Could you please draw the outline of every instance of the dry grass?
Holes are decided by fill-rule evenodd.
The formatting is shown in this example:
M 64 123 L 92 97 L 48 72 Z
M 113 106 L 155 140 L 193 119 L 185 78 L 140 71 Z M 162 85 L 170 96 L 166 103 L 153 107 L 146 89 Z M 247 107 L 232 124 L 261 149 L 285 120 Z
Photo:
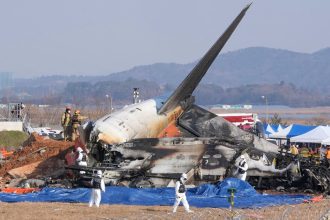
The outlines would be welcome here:
M 286 124 L 291 124 L 296 123 L 294 124 L 317 125 L 325 125 L 330 124 L 330 107 L 325 107 L 303 108 L 288 108 L 276 109 L 278 108 L 272 109 L 270 105 L 268 111 L 269 119 L 276 114 L 278 114 L 280 118 L 282 114 L 287 116 L 281 120 Z M 267 114 L 266 109 L 232 109 L 228 110 L 222 109 L 211 109 L 211 111 L 217 114 L 238 113 L 250 113 L 263 114 Z M 312 117 L 304 118 L 300 115 L 306 115 L 306 114 Z M 261 120 L 265 120 L 263 117 Z
M 330 118 L 327 116 L 330 115 L 330 107 L 316 107 L 314 108 L 299 108 L 277 109 L 273 109 L 269 108 L 268 111 L 269 116 L 272 117 L 276 112 L 280 117 L 284 114 L 290 117 L 282 120 L 288 124 L 296 123 L 301 124 L 315 125 L 322 124 L 330 124 Z M 60 128 L 60 121 L 62 113 L 64 112 L 65 106 L 57 106 L 38 108 L 40 107 L 28 105 L 24 111 L 27 113 L 31 120 L 31 124 L 34 126 L 49 126 L 55 128 Z M 103 106 L 92 108 L 79 108 L 81 114 L 88 117 L 88 119 L 94 121 L 108 113 L 107 108 Z M 245 110 L 246 109 L 235 110 L 213 109 L 210 111 L 217 113 L 249 113 L 266 114 L 265 109 L 261 109 Z M 306 114 L 315 115 L 313 118 L 302 119 L 298 116 L 301 114 Z
M 28 135 L 23 132 L 17 131 L 0 131 L 0 148 L 3 147 L 4 147 L 7 149 L 11 148 L 14 149 L 19 146 L 21 146 L 24 141 L 27 140 L 28 136 Z
M 70 220 L 77 219 L 172 219 L 227 219 L 231 216 L 231 212 L 227 209 L 221 208 L 196 208 L 192 207 L 193 213 L 186 213 L 183 208 L 180 206 L 177 213 L 173 214 L 171 206 L 137 206 L 115 205 L 101 205 L 100 208 L 89 208 L 87 204 L 77 203 L 0 203 L 0 220 L 15 219 L 19 220 L 30 219 L 66 219 Z M 290 220 L 301 219 L 319 219 L 326 215 L 329 217 L 323 219 L 330 219 L 330 204 L 330 200 L 326 200 L 318 203 L 291 205 L 271 207 L 259 209 L 235 209 L 236 214 L 242 218 L 240 219 L 286 219 Z
M 288 124 L 294 123 L 305 124 L 330 124 L 330 107 L 299 108 L 294 108 L 272 109 L 270 105 L 268 110 L 268 114 L 271 118 L 275 114 L 279 114 L 280 118 L 284 113 L 287 117 L 284 121 Z M 55 128 L 60 128 L 60 122 L 61 116 L 65 109 L 65 106 L 38 107 L 34 105 L 27 105 L 24 111 L 29 117 L 33 126 L 49 126 Z M 93 106 L 93 108 L 81 107 L 72 107 L 72 113 L 75 109 L 79 109 L 83 115 L 88 117 L 88 119 L 94 121 L 99 118 L 107 114 L 107 106 L 100 105 L 98 106 Z M 233 109 L 229 110 L 221 109 L 211 109 L 212 112 L 219 113 L 249 113 L 266 114 L 266 109 L 254 109 L 250 110 L 242 109 Z M 314 115 L 316 116 L 306 119 L 302 119 L 298 116 L 302 114 L 307 114 Z M 7 109 L 0 109 L 0 115 L 5 116 L 9 115 L 6 113 Z
M 54 106 L 50 107 L 42 107 L 42 108 L 35 106 L 27 106 L 24 111 L 28 116 L 33 127 L 40 127 L 47 126 L 55 128 L 60 128 L 61 126 L 61 117 L 64 111 L 65 111 L 65 107 L 63 106 L 58 107 Z M 88 120 L 92 120 L 93 121 L 107 114 L 108 113 L 106 109 L 101 107 L 93 109 L 84 108 L 80 108 L 81 115 L 88 117 Z M 72 108 L 72 115 L 75 109 L 76 108 Z
M 272 115 L 276 113 L 281 114 L 293 114 L 291 115 L 300 114 L 312 114 L 319 115 L 326 114 L 330 114 L 330 107 L 322 107 L 302 108 L 272 108 L 270 105 L 268 111 L 269 115 Z M 260 108 L 262 109 L 232 109 L 228 110 L 224 109 L 212 109 L 213 112 L 220 113 L 252 113 L 250 112 L 261 114 L 261 113 L 265 114 L 266 113 L 266 109 L 264 108 Z

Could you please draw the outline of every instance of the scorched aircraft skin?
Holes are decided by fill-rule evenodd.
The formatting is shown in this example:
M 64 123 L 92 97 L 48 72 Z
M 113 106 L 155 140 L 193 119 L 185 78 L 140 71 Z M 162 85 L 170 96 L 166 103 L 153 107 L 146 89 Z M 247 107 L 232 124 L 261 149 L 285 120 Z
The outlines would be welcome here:
M 184 110 L 184 108 L 192 104 L 192 93 L 200 82 L 210 66 L 234 31 L 244 16 L 250 5 L 247 5 L 241 12 L 222 35 L 219 38 L 198 63 L 190 73 L 162 106 L 157 106 L 156 100 L 150 100 L 130 106 L 115 113 L 106 116 L 96 121 L 91 134 L 91 139 L 96 142 L 100 141 L 107 144 L 117 144 L 137 138 L 156 138 L 170 123 L 175 121 L 180 116 Z
M 105 183 L 116 185 L 126 185 L 135 187 L 170 186 L 174 179 L 178 178 L 182 172 L 188 173 L 189 182 L 196 184 L 207 181 L 217 181 L 226 177 L 231 176 L 236 167 L 240 155 L 245 155 L 249 167 L 248 176 L 264 177 L 271 176 L 280 176 L 291 168 L 298 165 L 291 160 L 284 162 L 279 166 L 275 164 L 275 160 L 279 155 L 279 147 L 267 141 L 261 137 L 242 130 L 218 116 L 194 104 L 193 92 L 204 76 L 208 69 L 219 53 L 244 16 L 250 5 L 244 8 L 173 93 L 164 103 L 160 103 L 153 99 L 131 105 L 99 119 L 94 123 L 90 122 L 80 128 L 81 140 L 87 144 L 90 153 L 88 168 L 73 167 L 69 169 L 84 169 L 87 175 L 92 173 L 96 169 L 104 170 Z M 170 126 L 176 130 L 177 136 L 167 137 L 167 130 Z

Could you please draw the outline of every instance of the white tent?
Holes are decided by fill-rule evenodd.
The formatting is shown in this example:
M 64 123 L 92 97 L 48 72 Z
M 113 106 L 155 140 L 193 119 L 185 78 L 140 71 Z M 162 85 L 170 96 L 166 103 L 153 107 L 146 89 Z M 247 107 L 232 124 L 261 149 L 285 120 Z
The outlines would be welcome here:
M 283 126 L 279 124 L 277 130 L 277 132 L 279 132 L 285 129 L 284 128 Z
M 328 138 L 323 140 L 322 143 L 324 145 L 330 145 L 330 137 Z
M 304 134 L 290 138 L 290 142 L 309 143 L 323 143 L 324 140 L 329 139 L 329 144 L 330 142 L 330 127 L 324 126 L 319 126 L 314 129 Z
M 276 132 L 274 133 L 269 135 L 270 138 L 282 139 L 286 139 L 287 136 L 291 130 L 293 125 L 291 125 L 287 127 L 283 129 L 283 128 L 279 126 L 278 130 L 279 128 L 278 132 Z
M 270 138 L 281 139 L 290 139 L 290 138 L 304 134 L 316 128 L 318 126 L 312 126 L 296 124 L 293 124 L 271 135 L 269 135 Z
M 275 132 L 271 125 L 269 124 L 267 124 L 265 131 L 266 131 L 266 135 L 270 136 L 268 135 L 270 134 L 274 134 Z

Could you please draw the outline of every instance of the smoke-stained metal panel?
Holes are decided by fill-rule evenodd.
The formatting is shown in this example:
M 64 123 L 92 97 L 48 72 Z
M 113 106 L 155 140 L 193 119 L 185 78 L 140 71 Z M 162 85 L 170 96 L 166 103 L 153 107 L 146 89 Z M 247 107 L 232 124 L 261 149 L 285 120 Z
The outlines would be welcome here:
M 277 145 L 271 143 L 249 132 L 247 132 L 237 127 L 231 123 L 220 117 L 196 105 L 192 105 L 190 109 L 187 110 L 182 114 L 178 120 L 178 126 L 184 129 L 190 133 L 198 137 L 215 137 L 226 141 L 234 144 L 251 145 L 256 148 L 265 152 L 274 153 L 278 153 L 279 149 Z
M 182 127 L 198 137 L 217 137 L 227 141 L 230 141 L 234 143 L 251 144 L 253 143 L 253 134 L 244 131 L 236 127 L 236 126 L 222 118 L 194 104 L 191 108 L 182 114 L 178 121 L 178 125 Z

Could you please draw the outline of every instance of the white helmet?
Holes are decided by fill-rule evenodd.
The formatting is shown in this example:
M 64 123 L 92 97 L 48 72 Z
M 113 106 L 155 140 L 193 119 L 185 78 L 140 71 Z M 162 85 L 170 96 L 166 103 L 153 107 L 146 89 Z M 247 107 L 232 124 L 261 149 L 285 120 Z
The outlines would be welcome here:
M 187 179 L 187 174 L 186 173 L 182 173 L 181 178 L 185 179 L 186 181 Z
M 241 159 L 245 159 L 245 156 L 243 155 L 240 156 Z
M 77 150 L 77 152 L 83 152 L 83 149 L 80 147 L 78 147 Z
M 97 170 L 97 174 L 100 178 L 102 175 L 102 171 L 101 170 Z

